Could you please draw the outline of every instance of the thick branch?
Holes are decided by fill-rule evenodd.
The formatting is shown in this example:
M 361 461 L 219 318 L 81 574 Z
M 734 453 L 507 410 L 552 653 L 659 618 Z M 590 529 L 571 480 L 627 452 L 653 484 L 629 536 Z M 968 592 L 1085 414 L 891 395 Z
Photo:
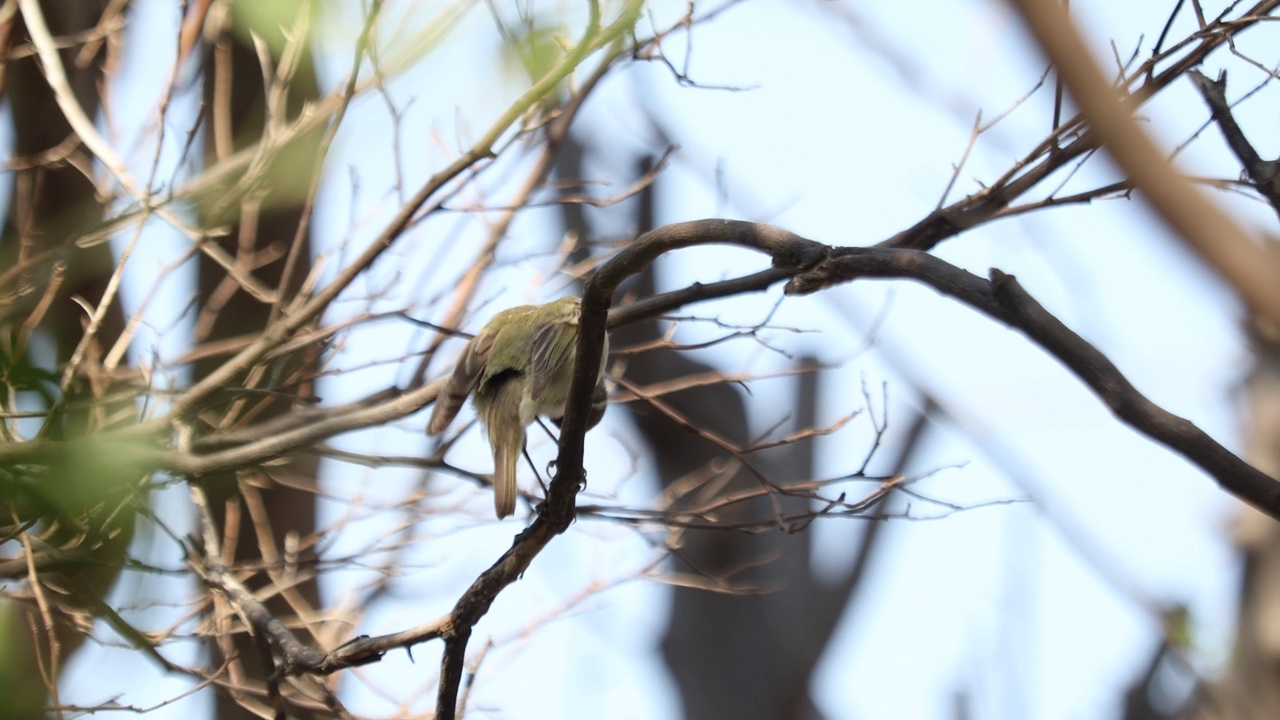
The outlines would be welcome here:
M 1102 353 L 1071 330 L 1029 295 L 1012 276 L 993 269 L 989 281 L 921 251 L 883 248 L 841 248 L 833 250 L 829 259 L 787 283 L 788 294 L 806 294 L 864 277 L 915 279 L 1017 329 L 1053 355 L 1084 381 L 1121 420 L 1190 460 L 1216 479 L 1222 488 L 1273 517 L 1280 520 L 1280 483 L 1239 458 L 1189 421 L 1164 410 L 1140 393 Z
M 704 244 L 728 244 L 758 250 L 771 256 L 779 278 L 813 266 L 827 255 L 827 246 L 773 226 L 742 221 L 708 219 L 661 226 L 644 234 L 594 273 L 584 287 L 574 378 L 562 425 L 556 476 L 552 480 L 546 504 L 547 515 L 572 520 L 574 494 L 584 478 L 582 459 L 588 409 L 595 380 L 589 369 L 599 366 L 603 346 L 608 308 L 617 289 L 623 280 L 643 270 L 660 255 L 673 250 Z

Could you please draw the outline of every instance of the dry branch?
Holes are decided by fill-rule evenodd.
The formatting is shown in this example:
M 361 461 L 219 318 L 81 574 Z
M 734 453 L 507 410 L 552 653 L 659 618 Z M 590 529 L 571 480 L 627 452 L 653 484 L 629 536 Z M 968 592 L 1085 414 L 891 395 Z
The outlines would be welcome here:
M 1024 333 L 1084 381 L 1121 420 L 1190 460 L 1211 475 L 1227 491 L 1280 520 L 1280 483 L 1242 460 L 1189 421 L 1164 410 L 1140 393 L 1108 358 L 1051 314 L 1017 283 L 1014 277 L 992 268 L 989 281 L 928 254 L 916 251 L 881 248 L 836 248 L 829 258 L 811 271 L 798 276 L 787 285 L 788 293 L 803 294 L 815 292 L 836 284 L 866 277 L 915 279 Z
M 1268 202 L 1276 212 L 1280 215 L 1280 160 L 1265 161 L 1247 138 L 1235 119 L 1226 97 L 1226 72 L 1221 72 L 1217 80 L 1211 80 L 1199 71 L 1192 70 L 1189 76 L 1211 110 L 1213 119 L 1218 125 L 1227 143 L 1258 191 Z
M 1091 126 L 1116 161 L 1174 232 L 1230 285 L 1254 314 L 1268 319 L 1272 326 L 1280 327 L 1280 260 L 1251 238 L 1229 215 L 1202 195 L 1169 161 L 1131 117 L 1132 106 L 1103 76 L 1064 9 L 1056 0 L 1014 0 L 1013 5 L 1019 10 L 1042 47 L 1055 64 Z M 1263 17 L 1280 5 L 1280 1 L 1268 0 L 1245 12 L 1246 16 Z

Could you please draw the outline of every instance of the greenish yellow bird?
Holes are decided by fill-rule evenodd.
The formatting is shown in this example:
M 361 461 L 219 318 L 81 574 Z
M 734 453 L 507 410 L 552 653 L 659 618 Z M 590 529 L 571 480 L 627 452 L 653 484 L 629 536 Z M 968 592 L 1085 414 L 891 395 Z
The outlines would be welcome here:
M 470 395 L 477 414 L 487 431 L 494 458 L 495 510 L 500 519 L 513 513 L 517 496 L 516 468 L 525 444 L 525 428 L 539 416 L 550 417 L 558 426 L 563 416 L 571 382 L 581 307 L 579 298 L 567 297 L 546 304 L 518 306 L 496 314 L 464 348 L 460 358 L 435 403 L 426 431 L 432 436 L 443 433 Z M 592 429 L 602 418 L 608 402 L 603 373 L 609 345 L 606 337 L 587 427 Z

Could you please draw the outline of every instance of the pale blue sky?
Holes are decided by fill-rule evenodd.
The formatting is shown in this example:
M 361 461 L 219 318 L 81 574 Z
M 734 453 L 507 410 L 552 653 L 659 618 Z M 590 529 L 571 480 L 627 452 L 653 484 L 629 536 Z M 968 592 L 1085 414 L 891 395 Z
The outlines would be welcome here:
M 815 297 L 786 300 L 774 323 L 824 331 L 821 335 L 773 334 L 780 344 L 846 365 L 831 377 L 821 423 L 863 406 L 860 386 L 889 384 L 890 418 L 906 424 L 919 385 L 942 399 L 960 427 L 940 421 L 916 472 L 944 468 L 918 489 L 960 505 L 1032 497 L 1040 501 L 976 509 L 925 522 L 896 522 L 821 666 L 813 691 L 830 718 L 945 718 L 957 688 L 973 689 L 976 717 L 1063 720 L 1109 716 L 1158 636 L 1155 621 L 1090 565 L 1047 517 L 1067 524 L 1143 595 L 1192 607 L 1198 664 L 1210 671 L 1226 659 L 1236 570 L 1225 530 L 1237 507 L 1201 471 L 1120 425 L 1077 381 L 1022 337 L 922 287 L 868 280 Z M 582 131 L 607 150 L 587 171 L 619 188 L 628 184 L 635 154 L 654 147 L 640 106 L 663 118 L 681 148 L 660 184 L 661 222 L 722 215 L 767 221 L 831 244 L 874 243 L 915 222 L 935 205 L 963 151 L 977 110 L 992 118 L 1022 97 L 1043 71 L 1010 11 L 1002 3 L 945 0 L 925 14 L 892 3 L 834 3 L 860 20 L 857 33 L 821 13 L 819 3 L 749 0 L 694 31 L 690 72 L 699 83 L 745 88 L 735 92 L 678 87 L 657 63 L 611 75 L 583 116 Z M 1014 274 L 1038 299 L 1110 356 L 1141 390 L 1231 447 L 1238 447 L 1235 389 L 1248 361 L 1235 324 L 1239 307 L 1134 201 L 1117 200 L 998 222 L 948 241 L 937 254 L 980 275 L 993 265 Z M 597 595 L 526 635 L 590 583 L 620 581 L 645 567 L 651 552 L 632 532 L 585 521 L 550 547 L 479 625 L 472 649 L 493 638 L 471 700 L 480 717 L 671 717 L 676 701 L 656 651 L 667 593 L 661 583 L 637 579 Z M 390 85 L 389 95 L 405 112 L 398 143 L 408 186 L 413 187 L 479 132 L 522 87 L 503 66 L 487 11 L 478 3 L 447 42 Z M 336 144 L 315 225 L 321 249 L 367 242 L 398 204 L 392 185 L 392 128 L 384 101 L 369 96 L 354 105 Z M 399 630 L 436 616 L 507 546 L 519 522 L 472 524 L 464 518 L 428 522 L 395 591 L 360 623 L 362 634 Z M 420 225 L 397 245 L 352 296 L 389 286 L 382 309 L 406 306 L 437 320 L 430 302 L 469 260 L 479 225 L 458 213 Z M 115 131 L 128 140 L 153 115 L 168 69 L 177 11 L 169 3 L 138 0 L 131 15 L 129 54 L 113 90 Z M 553 259 L 529 253 L 552 246 L 558 232 L 548 211 L 530 213 L 514 225 L 481 314 L 555 292 L 543 287 Z M 97 650 L 76 659 L 75 700 L 94 703 L 125 688 L 122 700 L 143 706 L 178 693 L 186 679 L 163 677 L 126 651 Z M 353 712 L 391 713 L 376 688 L 401 697 L 421 686 L 414 708 L 430 708 L 439 647 L 432 643 L 355 672 L 344 686 Z M 950 198 L 992 179 L 1048 132 L 1051 94 L 1042 90 L 979 142 Z M 643 505 L 656 489 L 645 460 L 633 478 L 625 449 L 633 437 L 624 413 L 615 411 L 591 437 L 591 490 Z M 1171 3 L 1074 0 L 1072 8 L 1100 52 L 1112 39 L 1126 56 L 1144 32 L 1146 53 Z M 419 482 L 414 471 L 327 466 L 325 488 L 343 501 L 322 506 L 327 523 L 362 503 L 394 502 Z M 710 249 L 682 252 L 664 267 L 668 287 L 756 270 L 764 263 L 750 254 Z M 339 364 L 352 368 L 411 352 L 425 341 L 399 325 L 381 325 L 354 336 Z M 1146 108 L 1153 132 L 1170 144 L 1182 141 L 1207 114 L 1187 86 Z M 334 441 L 342 447 L 397 453 L 423 452 L 421 415 Z M 326 31 L 325 83 L 337 83 L 348 68 L 355 5 Z M 850 470 L 848 452 L 869 442 L 868 425 L 855 421 L 824 447 L 820 475 Z M 697 306 L 695 314 L 749 323 L 767 314 L 778 293 Z M 323 388 L 326 401 L 339 402 L 387 385 L 394 370 L 376 365 Z M 369 507 L 333 551 L 362 549 L 398 520 L 393 511 Z M 490 497 L 470 484 L 440 478 L 433 504 L 462 503 L 469 517 L 487 518 Z M 818 563 L 848 563 L 851 522 L 818 523 Z M 1212 129 L 1184 157 L 1196 172 L 1235 177 Z M 388 2 L 384 33 L 428 22 L 444 3 Z M 727 370 L 774 371 L 782 360 L 743 345 L 710 356 Z M 181 244 L 159 230 L 133 270 L 146 278 Z M 783 386 L 762 381 L 748 402 L 766 428 Z M 159 709 L 154 717 L 207 718 L 207 695 Z M 474 433 L 450 457 L 485 472 L 488 460 Z M 1254 204 L 1223 198 L 1255 228 L 1275 220 Z M 1247 117 L 1276 117 L 1275 89 L 1249 102 Z M 1093 160 L 1073 182 L 1077 188 L 1110 176 L 1104 161 Z M 191 110 L 171 108 L 170 143 L 180 139 Z M 354 572 L 326 578 L 326 596 L 339 598 Z M 683 2 L 653 3 L 659 24 L 684 8 Z M 182 345 L 181 328 L 156 341 L 169 354 Z M 487 185 L 496 205 L 519 176 Z M 862 331 L 887 312 L 870 350 Z M 180 515 L 186 502 L 180 489 L 162 499 Z M 711 330 L 685 324 L 679 339 L 697 339 Z M 1233 69 L 1233 98 L 1250 76 Z M 175 567 L 180 561 L 159 547 L 157 561 Z M 367 308 L 351 300 L 335 316 Z M 667 47 L 677 58 L 685 43 L 681 36 Z

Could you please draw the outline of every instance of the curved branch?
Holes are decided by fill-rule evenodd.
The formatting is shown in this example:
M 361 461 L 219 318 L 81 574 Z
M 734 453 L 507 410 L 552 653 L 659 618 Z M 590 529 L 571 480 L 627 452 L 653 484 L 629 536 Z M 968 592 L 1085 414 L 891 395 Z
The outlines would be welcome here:
M 1280 520 L 1280 482 L 1251 466 L 1187 420 L 1163 409 L 1139 392 L 1107 357 L 1050 313 L 1019 285 L 1014 277 L 992 268 L 989 281 L 921 251 L 883 248 L 837 248 L 828 259 L 810 271 L 792 279 L 786 288 L 787 294 L 807 294 L 863 277 L 916 279 L 1020 331 L 1059 360 L 1092 389 L 1117 417 L 1133 428 L 1182 455 L 1212 476 L 1224 490 Z
M 445 645 L 441 666 L 440 689 L 437 696 L 437 718 L 451 718 L 455 715 L 457 693 L 462 675 L 465 652 L 474 625 L 486 614 L 500 591 L 519 578 L 532 561 L 553 538 L 568 528 L 575 516 L 575 496 L 584 479 L 583 455 L 588 407 L 595 382 L 594 374 L 586 369 L 599 366 L 604 341 L 607 312 L 613 295 L 621 281 L 640 271 L 660 255 L 671 250 L 705 244 L 731 244 L 758 250 L 772 256 L 774 268 L 785 272 L 778 273 L 775 282 L 814 266 L 828 255 L 828 247 L 782 229 L 762 224 L 728 220 L 703 220 L 663 226 L 646 233 L 596 271 L 585 284 L 573 383 L 562 424 L 557 470 L 549 486 L 547 498 L 532 523 L 516 539 L 512 547 L 464 592 L 448 617 L 438 628 Z
M 584 478 L 582 464 L 583 446 L 591 394 L 595 381 L 588 369 L 599 365 L 604 343 L 607 311 L 617 287 L 627 278 L 643 270 L 660 255 L 673 250 L 704 244 L 729 244 L 757 250 L 770 255 L 778 280 L 814 266 L 829 254 L 827 246 L 773 226 L 743 221 L 707 219 L 662 226 L 645 233 L 595 272 L 584 285 L 574 378 L 562 423 L 556 476 L 552 480 L 546 503 L 547 514 L 567 521 L 573 518 L 573 502 L 577 487 Z

